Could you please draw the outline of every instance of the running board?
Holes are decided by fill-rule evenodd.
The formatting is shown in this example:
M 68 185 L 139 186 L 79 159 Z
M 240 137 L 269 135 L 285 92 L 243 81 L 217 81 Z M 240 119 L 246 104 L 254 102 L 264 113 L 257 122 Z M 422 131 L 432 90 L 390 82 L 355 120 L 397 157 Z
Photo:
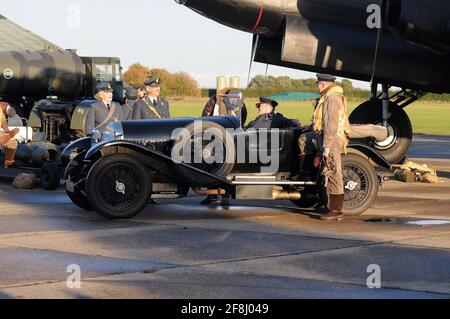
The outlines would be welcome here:
M 304 182 L 298 181 L 300 182 L 294 181 L 233 181 L 232 184 L 235 185 L 256 185 L 254 186 L 261 185 L 266 185 L 283 186 L 287 186 L 291 185 L 296 186 L 315 186 L 318 184 L 315 182 Z

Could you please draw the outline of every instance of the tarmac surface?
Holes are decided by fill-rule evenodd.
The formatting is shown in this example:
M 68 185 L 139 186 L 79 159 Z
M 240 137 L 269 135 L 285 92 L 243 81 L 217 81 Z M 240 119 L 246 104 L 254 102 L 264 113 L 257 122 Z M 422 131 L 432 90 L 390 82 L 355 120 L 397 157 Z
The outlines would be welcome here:
M 71 203 L 62 189 L 55 192 L 46 192 L 40 189 L 29 191 L 13 190 L 7 182 L 0 183 L 0 298 L 270 298 L 450 298 L 450 137 L 415 136 L 410 156 L 415 162 L 429 164 L 439 171 L 440 180 L 438 184 L 408 184 L 395 181 L 385 182 L 374 205 L 363 216 L 348 218 L 339 223 L 319 221 L 316 212 L 298 210 L 288 202 L 235 202 L 227 209 L 216 206 L 205 207 L 198 204 L 202 198 L 194 196 L 177 200 L 160 200 L 157 205 L 149 205 L 145 211 L 135 219 L 126 221 L 108 221 L 91 212 L 82 211 Z M 68 265 L 79 265 L 81 272 L 81 288 L 68 288 Z M 373 269 L 379 269 L 381 288 L 368 289 L 367 282 L 371 282 Z

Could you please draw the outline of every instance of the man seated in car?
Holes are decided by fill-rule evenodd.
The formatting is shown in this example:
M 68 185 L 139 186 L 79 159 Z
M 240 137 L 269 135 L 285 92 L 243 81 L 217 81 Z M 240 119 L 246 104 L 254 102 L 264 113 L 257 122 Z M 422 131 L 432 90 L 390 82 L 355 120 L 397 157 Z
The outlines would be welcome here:
M 259 99 L 260 103 L 255 104 L 259 111 L 259 115 L 254 121 L 250 122 L 248 126 L 244 129 L 251 129 L 249 128 L 258 129 L 285 129 L 296 128 L 300 127 L 300 123 L 298 120 L 285 118 L 281 113 L 275 113 L 275 110 L 278 105 L 278 102 L 269 98 L 264 97 L 260 97 Z

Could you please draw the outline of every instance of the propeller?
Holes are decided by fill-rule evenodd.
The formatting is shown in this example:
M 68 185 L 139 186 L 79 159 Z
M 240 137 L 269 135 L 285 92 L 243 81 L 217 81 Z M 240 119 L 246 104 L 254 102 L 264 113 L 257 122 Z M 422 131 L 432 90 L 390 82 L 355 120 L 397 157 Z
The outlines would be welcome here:
M 253 36 L 253 40 L 251 54 L 251 58 L 250 62 L 248 75 L 247 86 L 250 84 L 251 74 L 252 69 L 254 60 L 256 56 L 256 51 L 259 43 L 259 39 L 260 35 L 258 34 L 257 34 Z

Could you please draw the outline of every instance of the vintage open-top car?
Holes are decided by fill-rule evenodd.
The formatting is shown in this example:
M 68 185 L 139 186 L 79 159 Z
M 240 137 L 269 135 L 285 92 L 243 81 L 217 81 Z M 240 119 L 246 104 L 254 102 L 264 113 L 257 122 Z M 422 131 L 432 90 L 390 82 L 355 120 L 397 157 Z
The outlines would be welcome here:
M 93 131 L 92 136 L 74 142 L 65 149 L 63 156 L 69 162 L 64 177 L 67 194 L 74 203 L 83 209 L 96 211 L 107 218 L 132 218 L 145 208 L 151 199 L 185 197 L 191 189 L 201 195 L 229 194 L 233 199 L 260 200 L 288 200 L 302 208 L 311 208 L 328 204 L 328 197 L 321 174 L 311 168 L 309 176 L 301 180 L 291 180 L 297 169 L 298 158 L 297 140 L 302 129 L 280 130 L 276 129 L 258 130 L 242 128 L 240 112 L 243 104 L 242 96 L 228 96 L 230 115 L 225 117 L 181 118 L 147 121 L 125 121 L 111 123 L 104 132 Z M 376 198 L 380 180 L 373 165 L 390 168 L 388 163 L 379 154 L 364 143 L 351 141 L 347 153 L 343 158 L 343 170 L 345 190 L 344 214 L 355 215 L 365 212 Z M 377 138 L 379 130 L 368 130 L 366 134 L 363 130 L 358 130 L 358 138 Z

